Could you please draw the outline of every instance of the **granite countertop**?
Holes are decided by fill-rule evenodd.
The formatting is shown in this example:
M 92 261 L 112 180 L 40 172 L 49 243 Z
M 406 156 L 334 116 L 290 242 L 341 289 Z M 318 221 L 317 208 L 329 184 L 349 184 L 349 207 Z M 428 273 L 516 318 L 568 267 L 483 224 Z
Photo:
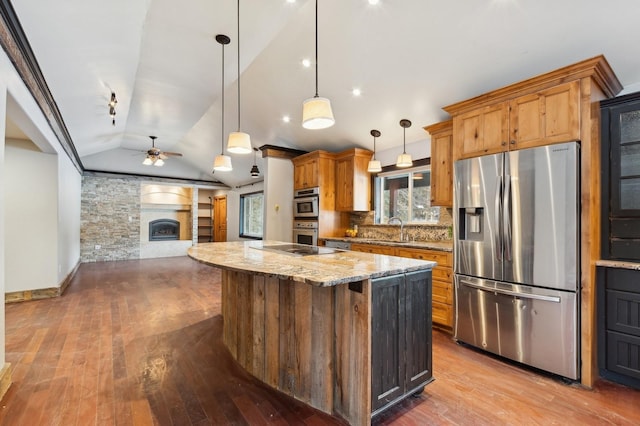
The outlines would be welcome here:
M 202 243 L 192 247 L 187 251 L 190 257 L 203 263 L 229 270 L 250 273 L 295 281 L 317 286 L 330 286 L 368 279 L 394 275 L 402 273 L 423 270 L 430 270 L 436 266 L 435 262 L 375 254 L 339 250 L 335 253 L 306 256 L 299 256 L 263 250 L 263 246 L 292 244 L 278 241 L 240 241 L 236 242 Z
M 640 271 L 640 262 L 621 261 L 615 260 L 596 260 L 596 266 L 607 267 L 612 268 L 627 269 L 636 270 Z
M 426 249 L 444 251 L 449 252 L 453 252 L 453 241 L 400 241 L 380 240 L 368 238 L 350 237 L 322 237 L 321 240 L 329 241 L 339 241 L 343 242 L 363 244 L 384 245 L 398 247 L 405 247 Z

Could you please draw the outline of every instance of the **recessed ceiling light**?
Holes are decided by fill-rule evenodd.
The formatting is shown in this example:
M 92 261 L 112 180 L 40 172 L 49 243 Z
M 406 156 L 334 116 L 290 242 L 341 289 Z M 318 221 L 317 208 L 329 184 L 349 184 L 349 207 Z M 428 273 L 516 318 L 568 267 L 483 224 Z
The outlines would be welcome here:
M 302 65 L 307 68 L 309 68 L 311 65 L 311 60 L 306 58 L 302 60 Z
M 297 1 L 295 0 L 287 0 L 287 3 L 294 3 Z
M 369 4 L 374 5 L 378 4 L 379 2 L 379 0 L 368 0 Z
M 354 88 L 352 91 L 353 96 L 360 96 L 361 94 L 361 90 L 358 88 Z
M 282 118 L 282 121 L 286 123 L 289 123 L 290 121 L 290 116 L 286 115 L 285 114 Z

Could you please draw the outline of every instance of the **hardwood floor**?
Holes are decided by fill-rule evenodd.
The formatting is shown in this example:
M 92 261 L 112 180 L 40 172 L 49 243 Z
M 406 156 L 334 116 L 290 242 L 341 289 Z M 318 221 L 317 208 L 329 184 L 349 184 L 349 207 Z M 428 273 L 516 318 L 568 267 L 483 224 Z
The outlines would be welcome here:
M 0 425 L 254 425 L 330 425 L 342 422 L 271 389 L 249 376 L 233 362 L 221 342 L 220 275 L 219 270 L 182 258 L 83 264 L 63 297 L 6 305 L 6 356 L 13 369 L 13 383 L 0 407 Z M 420 395 L 381 415 L 374 423 L 381 425 L 472 424 L 477 425 L 514 424 L 601 424 L 640 425 L 640 391 L 602 381 L 591 391 L 510 364 L 454 343 L 448 335 L 434 330 L 434 382 Z

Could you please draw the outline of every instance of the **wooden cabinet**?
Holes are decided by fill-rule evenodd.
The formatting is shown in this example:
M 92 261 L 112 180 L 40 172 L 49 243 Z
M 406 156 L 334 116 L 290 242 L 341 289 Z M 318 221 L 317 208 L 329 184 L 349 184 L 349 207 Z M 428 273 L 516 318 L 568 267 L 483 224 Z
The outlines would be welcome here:
M 432 379 L 432 353 L 431 319 L 429 314 L 431 271 L 421 271 L 372 280 L 371 311 L 371 395 L 372 417 L 404 397 L 421 391 Z
M 453 202 L 453 160 L 452 156 L 453 136 L 453 123 L 451 119 L 447 121 L 431 125 L 423 128 L 431 135 L 431 206 L 436 206 L 451 207 Z
M 433 325 L 451 332 L 453 326 L 453 257 L 451 252 L 416 248 L 410 247 L 400 247 L 388 245 L 365 244 L 359 243 L 351 243 L 351 251 L 357 251 L 378 254 L 393 255 L 397 256 L 437 262 L 437 266 L 432 270 L 432 321 Z
M 213 202 L 214 190 L 198 189 L 197 198 L 197 212 L 196 216 L 197 220 L 197 242 L 201 243 L 213 241 L 214 218 L 213 213 Z
M 493 104 L 479 107 L 453 116 L 454 139 L 453 160 L 490 154 L 510 150 L 522 149 L 576 140 L 580 140 L 580 81 L 576 80 Z
M 640 92 L 606 100 L 601 102 L 602 150 L 601 172 L 602 182 L 601 202 L 602 210 L 602 258 L 609 259 L 640 261 Z
M 320 187 L 324 189 L 330 190 L 332 200 L 334 199 L 333 194 L 335 190 L 335 154 L 319 150 L 293 158 L 292 161 L 294 165 L 294 190 L 316 187 Z
M 599 320 L 598 329 L 598 361 L 601 376 L 610 380 L 640 389 L 640 284 L 640 270 L 609 268 L 599 267 L 598 272 L 598 316 Z
M 528 95 L 518 97 L 510 102 L 510 149 L 523 149 L 556 143 L 580 140 L 580 121 L 579 112 L 580 108 L 579 81 L 573 81 L 568 83 L 560 85 Z
M 337 154 L 336 159 L 336 194 L 335 209 L 338 211 L 369 211 L 371 204 L 371 177 L 367 170 L 369 160 L 371 159 L 372 152 L 364 149 L 354 148 Z

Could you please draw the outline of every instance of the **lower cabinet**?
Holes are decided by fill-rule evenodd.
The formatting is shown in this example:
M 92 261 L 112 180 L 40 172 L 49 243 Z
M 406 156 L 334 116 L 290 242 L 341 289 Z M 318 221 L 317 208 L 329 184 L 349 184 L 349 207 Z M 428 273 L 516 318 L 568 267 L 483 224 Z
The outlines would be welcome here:
M 600 375 L 606 379 L 640 389 L 640 270 L 636 270 L 599 267 L 598 272 L 598 355 Z
M 431 292 L 431 271 L 421 271 L 372 280 L 371 344 L 372 344 L 371 364 L 372 378 L 371 386 L 372 398 L 372 417 L 410 395 L 421 392 L 426 384 L 432 381 Z

